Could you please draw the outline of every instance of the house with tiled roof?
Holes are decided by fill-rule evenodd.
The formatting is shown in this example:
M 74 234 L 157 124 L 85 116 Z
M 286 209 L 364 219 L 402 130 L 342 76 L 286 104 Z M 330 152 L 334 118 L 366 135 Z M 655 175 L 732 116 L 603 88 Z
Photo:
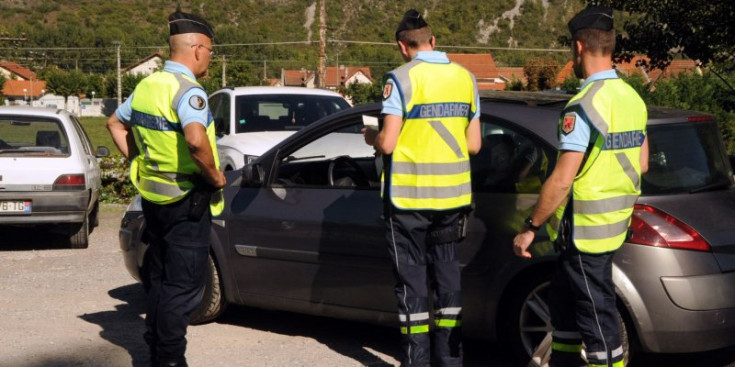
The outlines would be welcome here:
M 682 73 L 697 71 L 698 69 L 696 62 L 692 60 L 673 60 L 669 66 L 665 70 L 655 69 L 650 69 L 645 65 L 650 59 L 644 56 L 635 56 L 629 62 L 625 62 L 613 65 L 618 72 L 624 75 L 629 76 L 638 74 L 643 76 L 647 82 L 655 81 L 661 78 L 668 78 L 675 77 Z M 560 85 L 564 80 L 573 76 L 573 62 L 569 61 L 557 75 L 556 80 Z
M 134 64 L 127 67 L 122 70 L 122 74 L 134 75 L 139 74 L 147 76 L 160 69 L 164 63 L 163 52 L 159 51 L 151 55 L 150 55 Z
M 526 86 L 527 82 L 527 78 L 523 67 L 497 67 L 498 73 L 500 78 L 506 83 L 511 83 L 514 81 L 519 81 Z
M 11 101 L 23 101 L 23 102 L 36 100 L 44 95 L 46 91 L 46 82 L 41 80 L 6 80 L 3 85 L 2 92 L 6 100 Z
M 461 65 L 474 74 L 478 85 L 479 90 L 505 90 L 505 81 L 501 78 L 493 58 L 491 54 L 456 54 L 448 53 L 447 56 L 452 62 L 455 62 Z
M 29 69 L 14 62 L 6 61 L 2 61 L 0 64 L 0 74 L 4 76 L 6 80 L 28 80 L 37 79 L 37 75 Z
M 330 67 L 326 67 L 325 74 L 325 87 L 329 89 L 335 90 L 342 86 L 347 87 L 355 83 L 370 84 L 374 83 L 369 67 L 361 66 L 354 67 L 342 65 L 338 67 L 334 66 Z M 282 70 L 282 74 L 281 81 L 283 86 L 300 86 L 312 88 L 316 87 L 316 73 L 310 70 L 303 69 L 299 70 Z

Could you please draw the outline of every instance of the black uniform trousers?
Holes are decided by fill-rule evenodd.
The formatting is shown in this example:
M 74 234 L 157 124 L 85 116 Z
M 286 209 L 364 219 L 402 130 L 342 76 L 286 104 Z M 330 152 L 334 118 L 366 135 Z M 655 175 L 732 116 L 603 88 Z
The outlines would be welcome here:
M 189 214 L 191 198 L 191 194 L 180 201 L 166 205 L 159 205 L 143 200 L 142 205 L 147 227 L 146 230 L 150 246 L 148 250 L 146 270 L 150 285 L 148 296 L 145 339 L 150 349 L 153 366 L 159 360 L 163 362 L 176 361 L 185 363 L 186 333 L 190 314 L 201 301 L 204 288 L 210 243 L 211 213 L 207 210 L 198 218 L 190 218 Z
M 456 232 L 461 213 L 453 212 L 405 212 L 392 210 L 386 217 L 387 232 L 386 237 L 396 279 L 395 293 L 398 299 L 398 308 L 401 327 L 402 367 L 427 367 L 431 365 L 445 367 L 462 366 L 461 323 L 461 302 L 460 269 L 456 254 L 456 240 L 448 241 L 431 241 L 432 238 L 446 238 L 449 231 Z M 433 290 L 434 324 L 430 329 L 429 302 L 428 304 L 429 284 Z
M 552 286 L 550 305 L 551 320 L 554 330 L 552 336 L 552 350 L 550 366 L 554 367 L 601 366 L 623 366 L 623 356 L 617 311 L 614 284 L 612 278 L 612 264 L 614 252 L 595 254 L 581 253 L 572 246 L 563 249 L 557 261 Z M 583 362 L 580 353 L 584 341 L 587 363 Z

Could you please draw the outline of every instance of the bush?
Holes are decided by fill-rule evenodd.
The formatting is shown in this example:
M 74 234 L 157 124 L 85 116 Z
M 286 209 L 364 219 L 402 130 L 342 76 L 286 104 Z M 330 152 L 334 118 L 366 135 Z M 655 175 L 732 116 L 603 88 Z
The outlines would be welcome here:
M 115 154 L 108 157 L 102 158 L 100 164 L 102 186 L 100 192 L 100 201 L 106 203 L 125 203 L 130 202 L 137 193 L 137 191 L 130 180 L 129 173 L 129 161 L 119 154 Z

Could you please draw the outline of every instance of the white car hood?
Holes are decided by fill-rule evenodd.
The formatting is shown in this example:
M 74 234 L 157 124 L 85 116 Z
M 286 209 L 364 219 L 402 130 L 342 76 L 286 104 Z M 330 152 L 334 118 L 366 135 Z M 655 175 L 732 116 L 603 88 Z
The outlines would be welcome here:
M 253 156 L 259 156 L 294 133 L 296 131 L 266 131 L 264 132 L 256 132 L 235 134 L 223 137 L 217 141 L 217 145 L 220 150 L 227 148 L 236 150 L 241 154 L 245 154 Z

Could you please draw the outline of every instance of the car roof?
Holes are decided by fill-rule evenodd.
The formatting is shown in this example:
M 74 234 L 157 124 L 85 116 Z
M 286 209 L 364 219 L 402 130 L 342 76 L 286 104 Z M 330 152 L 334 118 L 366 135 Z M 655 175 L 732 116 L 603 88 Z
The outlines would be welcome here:
M 68 117 L 69 115 L 68 111 L 61 109 L 45 107 L 16 106 L 15 106 L 0 106 L 0 115 L 15 115 L 36 116 L 53 117 L 57 115 L 64 115 Z
M 212 94 L 229 90 L 236 95 L 281 94 L 312 95 L 328 96 L 344 98 L 343 96 L 333 91 L 324 89 L 300 87 L 288 87 L 266 86 L 251 86 L 247 87 L 226 87 L 215 92 Z

